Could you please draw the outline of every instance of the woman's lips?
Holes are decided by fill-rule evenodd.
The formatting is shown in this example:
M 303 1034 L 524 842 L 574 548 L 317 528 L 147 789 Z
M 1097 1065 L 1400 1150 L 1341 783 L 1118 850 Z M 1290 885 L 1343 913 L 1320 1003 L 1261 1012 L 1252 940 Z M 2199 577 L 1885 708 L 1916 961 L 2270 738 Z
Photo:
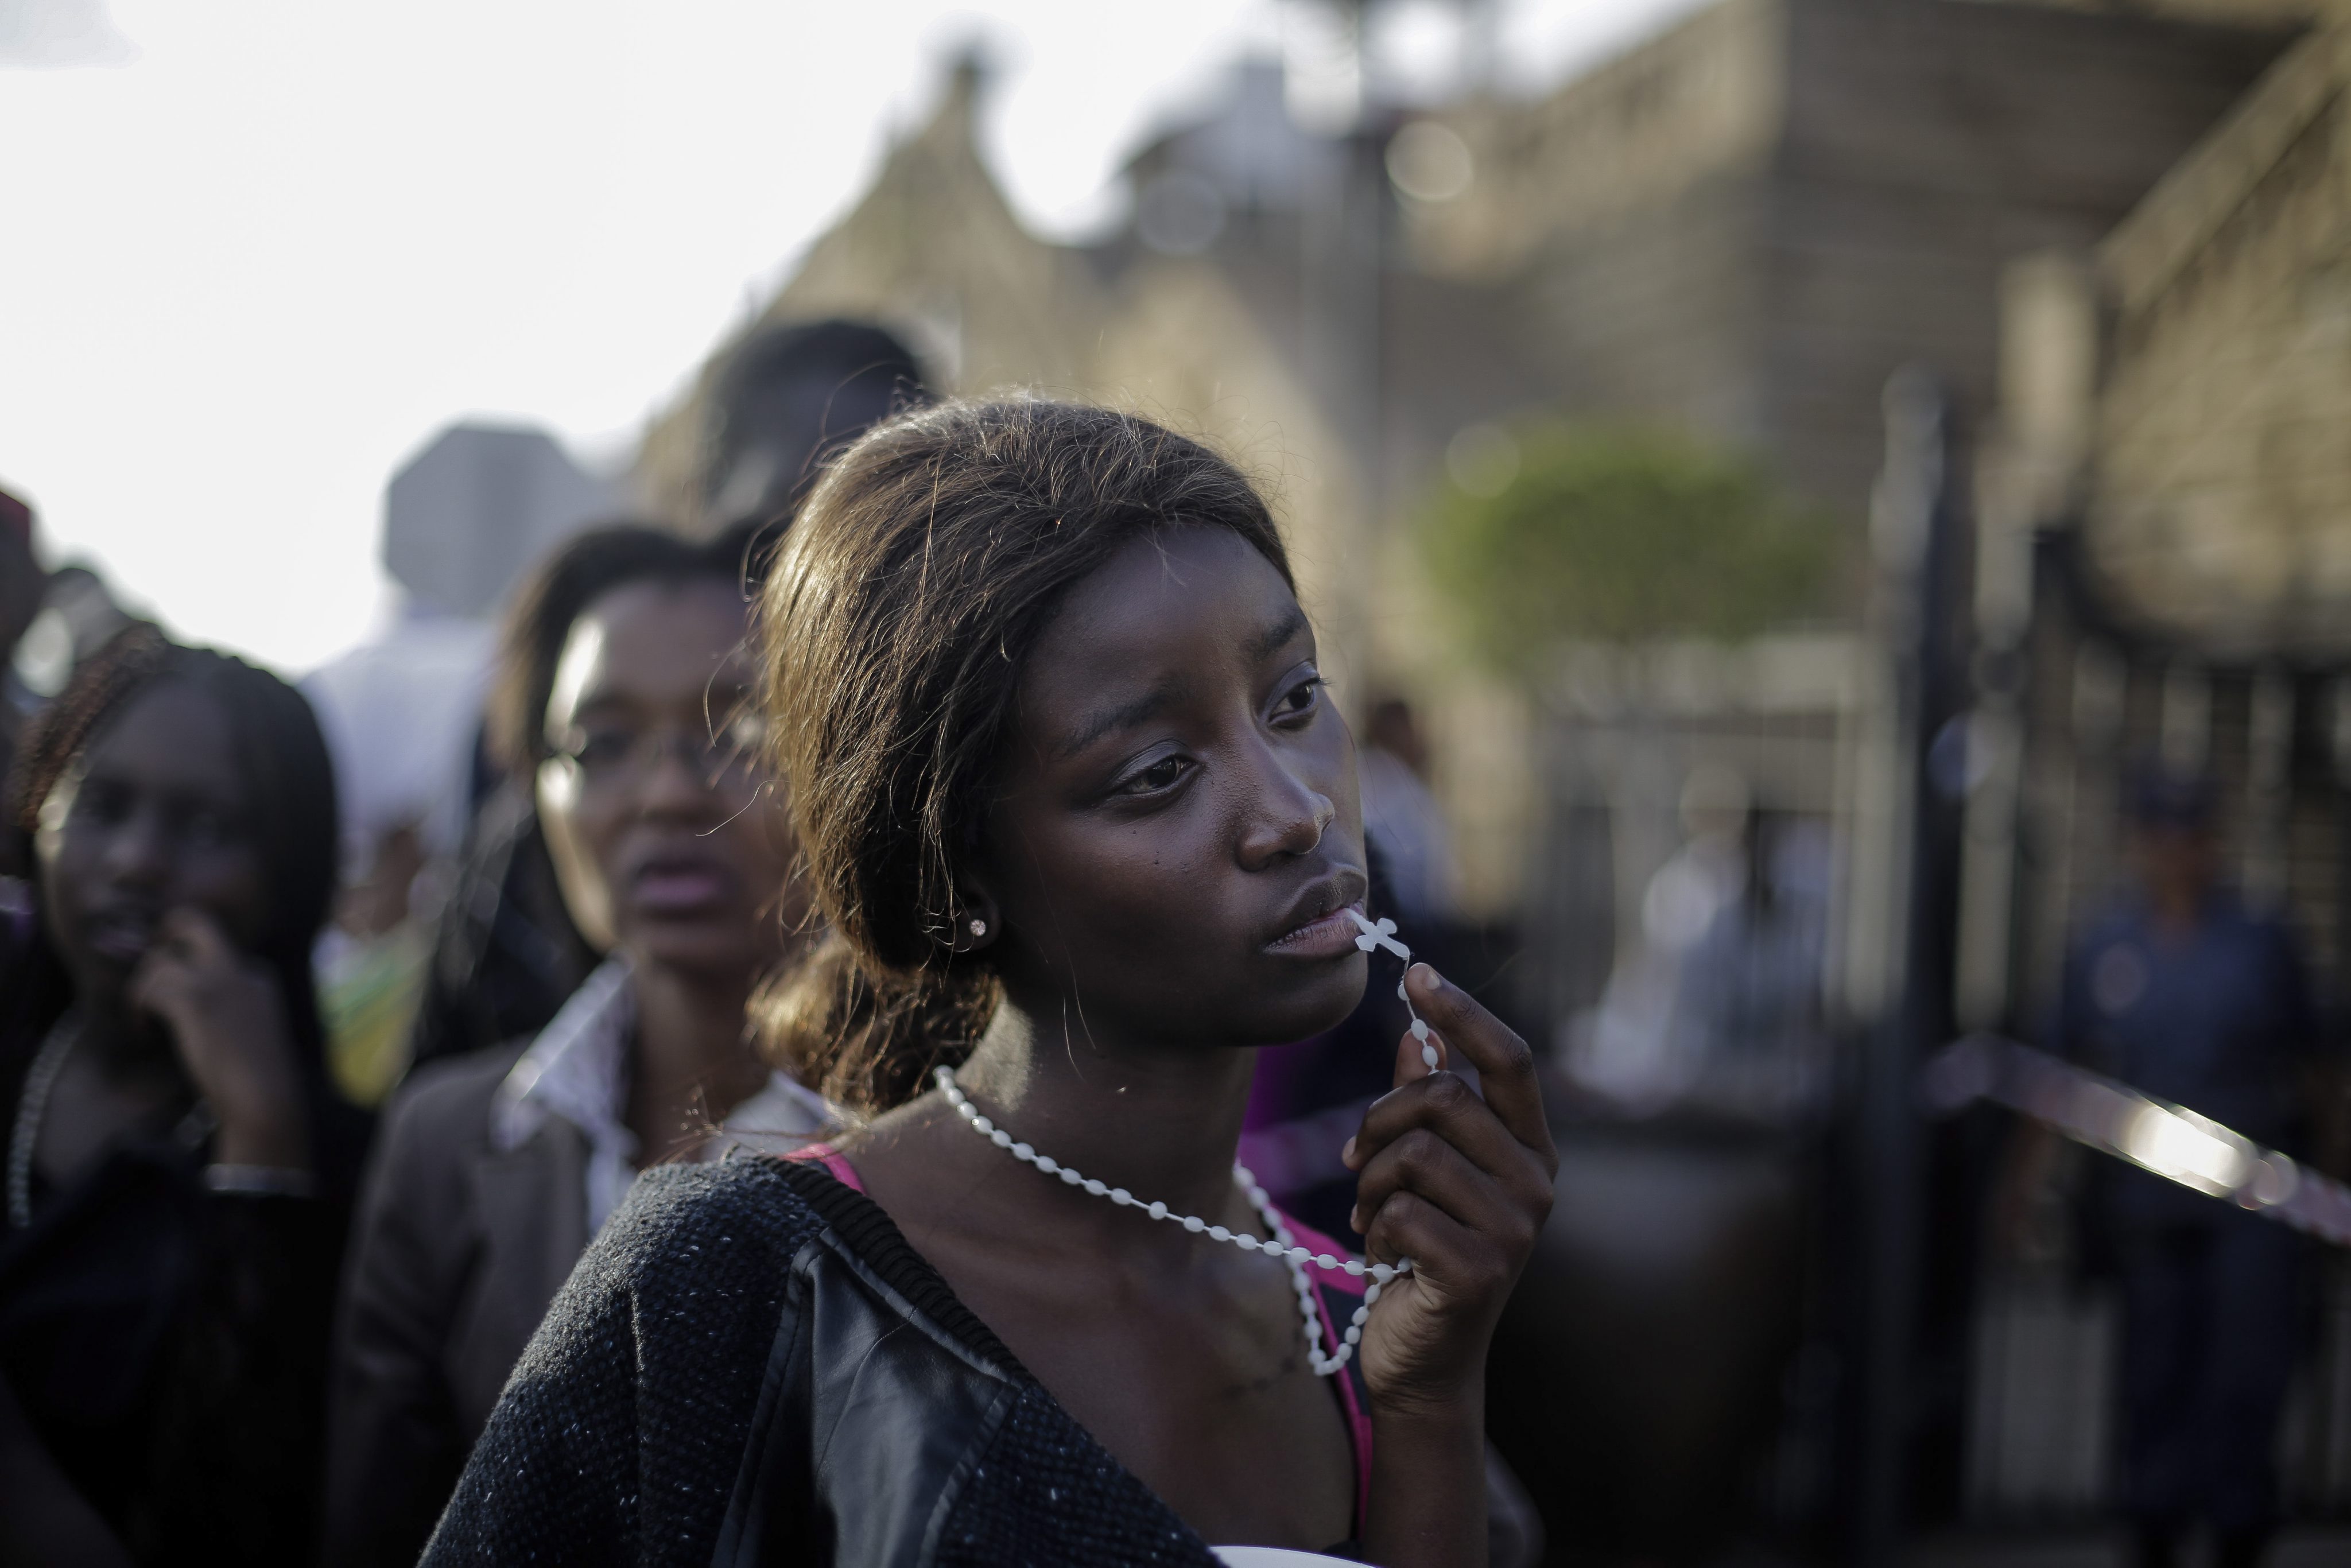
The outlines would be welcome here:
M 152 944 L 158 921 L 149 916 L 126 914 L 109 914 L 89 918 L 85 925 L 85 942 L 93 955 L 113 965 L 125 967 L 134 967 L 143 958 Z
M 1359 901 L 1340 907 L 1300 926 L 1268 944 L 1266 950 L 1278 956 L 1313 958 L 1339 957 L 1355 950 L 1355 939 L 1361 930 L 1349 912 L 1362 909 Z
M 643 912 L 658 915 L 701 913 L 725 902 L 731 891 L 732 878 L 724 868 L 708 863 L 668 862 L 648 866 L 638 873 L 632 883 L 632 902 Z

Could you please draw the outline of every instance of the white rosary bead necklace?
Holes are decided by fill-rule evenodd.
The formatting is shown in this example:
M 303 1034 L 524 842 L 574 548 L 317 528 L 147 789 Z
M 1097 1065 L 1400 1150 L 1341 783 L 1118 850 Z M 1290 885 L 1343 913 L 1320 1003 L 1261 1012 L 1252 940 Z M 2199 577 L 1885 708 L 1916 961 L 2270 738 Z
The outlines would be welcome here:
M 1088 1176 L 1016 1139 L 979 1111 L 956 1084 L 952 1069 L 943 1065 L 935 1069 L 935 1082 L 945 1098 L 972 1128 L 1017 1159 L 1091 1195 L 1140 1209 L 1154 1220 L 1167 1220 L 1217 1242 L 1280 1256 L 1287 1264 L 1300 1304 L 1310 1364 L 1318 1377 L 1334 1375 L 1352 1358 L 1382 1287 L 1414 1269 L 1408 1258 L 1393 1266 L 1327 1254 L 1315 1255 L 1298 1244 L 1270 1197 L 1248 1169 L 1236 1164 L 1232 1176 L 1274 1239 L 1270 1241 L 1171 1210 L 1165 1202 L 1140 1200 L 1127 1190 Z M 1335 1354 L 1324 1354 L 1321 1314 L 1306 1267 L 1309 1263 L 1368 1280 L 1364 1303 L 1355 1310 Z M 1374 923 L 1351 905 L 1346 912 L 1362 931 L 1355 943 L 1365 953 L 1385 946 L 1409 967 L 1411 949 L 1396 938 L 1395 922 L 1384 917 Z M 1441 1063 L 1427 1024 L 1417 1016 L 1400 977 L 1396 993 L 1410 1016 L 1410 1032 L 1421 1045 L 1423 1063 L 1433 1072 Z
M 1153 1219 L 1172 1221 L 1188 1231 L 1250 1251 L 1263 1251 L 1284 1259 L 1300 1306 L 1310 1364 L 1316 1376 L 1328 1376 L 1339 1371 L 1353 1354 L 1371 1311 L 1385 1284 L 1412 1270 L 1409 1259 L 1393 1266 L 1311 1251 L 1297 1241 L 1267 1193 L 1246 1168 L 1236 1165 L 1232 1175 L 1273 1237 L 1270 1241 L 1172 1210 L 1165 1202 L 1139 1200 L 1125 1188 L 1111 1186 L 1034 1150 L 984 1116 L 956 1085 L 950 1067 L 936 1067 L 934 1080 L 946 1100 L 978 1133 L 1019 1160 L 1085 1192 L 1141 1211 Z M 1306 1267 L 1310 1261 L 1322 1268 L 1369 1279 L 1363 1305 L 1355 1310 L 1335 1354 L 1324 1354 L 1321 1314 Z

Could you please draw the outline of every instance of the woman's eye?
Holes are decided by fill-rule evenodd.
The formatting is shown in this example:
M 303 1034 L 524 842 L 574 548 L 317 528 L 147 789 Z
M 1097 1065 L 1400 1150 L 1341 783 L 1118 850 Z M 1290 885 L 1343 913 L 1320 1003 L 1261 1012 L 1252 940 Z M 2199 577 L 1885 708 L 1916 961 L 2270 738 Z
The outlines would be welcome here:
M 1311 712 L 1318 706 L 1322 677 L 1316 676 L 1301 682 L 1284 694 L 1276 706 L 1275 716 L 1285 718 L 1296 717 Z
M 1131 794 L 1149 793 L 1170 788 L 1181 780 L 1187 766 L 1185 758 L 1180 756 L 1170 756 L 1129 777 L 1121 789 L 1121 792 Z
M 587 731 L 579 740 L 574 754 L 581 768 L 592 772 L 607 770 L 624 761 L 636 747 L 636 737 L 630 733 L 609 730 Z
M 116 825 L 128 819 L 133 809 L 132 791 L 102 782 L 91 782 L 83 784 L 74 802 L 72 814 L 95 824 L 109 826 Z

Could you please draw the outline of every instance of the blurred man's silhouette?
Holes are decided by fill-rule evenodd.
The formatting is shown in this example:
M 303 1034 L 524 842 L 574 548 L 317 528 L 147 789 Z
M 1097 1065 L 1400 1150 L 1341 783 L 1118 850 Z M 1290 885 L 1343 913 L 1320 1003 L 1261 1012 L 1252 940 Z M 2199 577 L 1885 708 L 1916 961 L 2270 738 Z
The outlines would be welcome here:
M 785 517 L 816 480 L 823 461 L 892 413 L 924 399 L 922 371 L 910 350 L 891 332 L 869 323 L 835 319 L 768 328 L 751 336 L 732 353 L 720 371 L 704 448 L 703 524 L 711 533 L 743 525 L 763 527 Z
M 2134 1167 L 2102 1163 L 2087 1217 L 2089 1249 L 2110 1257 L 2123 1284 L 2122 1493 L 2145 1568 L 2168 1568 L 2199 1522 L 2213 1530 L 2218 1568 L 2252 1568 L 2263 1553 L 2277 1510 L 2276 1433 L 2298 1346 L 2306 1244 L 2292 1230 Z M 2250 910 L 2220 883 L 2212 789 L 2204 779 L 2151 768 L 2134 780 L 2127 802 L 2135 888 L 2078 940 L 2066 965 L 2058 1030 L 2063 1049 L 2099 1071 L 2227 1124 L 2259 1143 L 2295 1150 L 2304 1141 L 2299 1078 L 2317 1043 L 2312 1002 L 2295 942 L 2282 922 Z

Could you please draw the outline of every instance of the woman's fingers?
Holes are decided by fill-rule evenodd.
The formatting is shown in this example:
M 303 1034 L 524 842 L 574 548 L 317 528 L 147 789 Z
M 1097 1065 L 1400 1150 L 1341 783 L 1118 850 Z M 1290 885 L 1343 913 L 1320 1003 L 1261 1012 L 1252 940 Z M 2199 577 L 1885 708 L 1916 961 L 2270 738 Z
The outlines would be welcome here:
M 1431 1129 L 1415 1128 L 1384 1146 L 1362 1171 L 1352 1226 L 1362 1232 L 1392 1196 L 1408 1191 L 1433 1204 L 1469 1229 L 1491 1235 L 1514 1245 L 1523 1238 L 1522 1205 L 1514 1199 L 1502 1179 L 1476 1163 L 1459 1148 Z
M 1408 1030 L 1399 1037 L 1391 1084 L 1399 1087 L 1449 1066 L 1452 1059 L 1443 1036 L 1432 1029 L 1424 1040 Z M 1432 1065 L 1426 1059 L 1426 1054 L 1433 1054 L 1436 1060 Z
M 168 911 L 157 926 L 155 940 L 134 977 L 131 989 L 132 1000 L 141 1008 L 168 1016 L 200 998 L 205 979 L 235 964 L 235 954 L 215 922 L 203 912 L 184 906 Z
M 1499 1309 L 1499 1299 L 1515 1276 L 1516 1261 L 1437 1206 L 1412 1192 L 1400 1192 L 1383 1204 L 1365 1239 L 1365 1256 L 1380 1262 L 1412 1259 L 1416 1277 L 1447 1301 L 1458 1304 L 1483 1302 Z
M 1478 1166 L 1502 1178 L 1521 1201 L 1547 1203 L 1557 1161 L 1533 1069 L 1531 1054 L 1521 1040 L 1460 989 L 1441 980 L 1426 966 L 1415 966 L 1407 978 L 1447 1031 L 1428 1036 L 1441 1049 L 1458 1045 L 1463 1058 L 1480 1068 L 1482 1095 L 1457 1072 L 1426 1068 L 1417 1039 L 1408 1031 L 1399 1039 L 1395 1089 L 1371 1105 L 1357 1134 L 1341 1152 L 1350 1169 L 1363 1172 L 1388 1144 L 1416 1127 L 1429 1127 L 1463 1152 Z
M 1406 992 L 1439 1055 L 1477 1068 L 1484 1096 L 1458 1072 L 1426 1067 L 1416 1034 L 1400 1040 L 1395 1088 L 1371 1105 L 1342 1157 L 1360 1175 L 1353 1224 L 1365 1233 L 1367 1255 L 1384 1263 L 1409 1257 L 1414 1266 L 1395 1303 L 1369 1314 L 1363 1339 L 1364 1372 L 1376 1402 L 1452 1396 L 1482 1375 L 1484 1346 L 1551 1208 L 1556 1162 L 1530 1051 L 1517 1036 L 1424 964 L 1407 971 Z
M 237 963 L 237 954 L 215 919 L 201 909 L 184 905 L 169 910 L 159 925 L 158 949 L 197 967 L 208 969 Z
M 1485 1102 L 1520 1144 L 1555 1164 L 1555 1156 L 1531 1051 L 1519 1036 L 1497 1019 L 1462 988 L 1442 978 L 1429 965 L 1416 962 L 1407 971 L 1405 984 L 1416 1009 L 1444 1038 L 1446 1044 L 1460 1053 L 1479 1070 Z
M 1532 1157 L 1465 1079 L 1454 1072 L 1438 1071 L 1390 1092 L 1368 1107 L 1358 1133 L 1343 1152 L 1343 1160 L 1359 1173 L 1365 1172 L 1387 1146 L 1415 1129 L 1428 1129 L 1462 1152 L 1473 1164 L 1492 1173 L 1530 1164 Z
M 179 1062 L 221 1123 L 214 1156 L 225 1163 L 306 1168 L 309 1160 L 308 1135 L 301 1112 L 301 1089 L 277 981 L 264 966 L 242 954 L 215 919 L 199 909 L 179 908 L 166 915 L 134 982 L 133 998 L 167 1026 Z

